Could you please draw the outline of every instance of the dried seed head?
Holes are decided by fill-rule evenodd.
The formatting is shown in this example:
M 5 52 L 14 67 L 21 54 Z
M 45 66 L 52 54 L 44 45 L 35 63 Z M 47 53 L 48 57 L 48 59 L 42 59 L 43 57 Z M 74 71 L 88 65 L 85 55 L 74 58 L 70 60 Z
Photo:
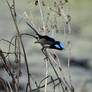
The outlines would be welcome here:
M 36 0 L 35 3 L 36 7 L 38 4 L 38 0 Z

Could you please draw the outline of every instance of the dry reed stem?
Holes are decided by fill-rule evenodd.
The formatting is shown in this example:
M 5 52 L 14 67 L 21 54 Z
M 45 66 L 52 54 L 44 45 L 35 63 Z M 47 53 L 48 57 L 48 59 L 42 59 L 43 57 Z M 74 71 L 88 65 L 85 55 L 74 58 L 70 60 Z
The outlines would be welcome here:
M 38 4 L 40 9 L 41 19 L 43 24 L 43 28 L 44 34 L 46 33 L 45 22 L 44 23 L 44 18 L 41 6 L 40 1 L 41 0 L 38 0 Z
M 29 87 L 30 91 L 31 92 L 32 92 L 32 90 L 30 82 L 30 74 L 29 70 L 28 63 L 25 50 L 22 39 L 20 36 L 20 34 L 17 23 L 16 19 L 16 15 L 15 4 L 15 0 L 12 1 L 13 5 L 12 3 L 12 8 L 10 5 L 8 1 L 9 0 L 6 0 L 6 2 L 8 6 L 13 20 L 16 30 L 17 34 L 15 35 L 17 35 L 19 39 L 18 40 L 20 41 L 22 49 L 24 54 L 24 58 L 26 66 L 27 72 L 28 80 L 26 88 L 26 92 L 27 92 Z M 17 89 L 18 87 L 15 89 L 18 91 Z M 12 11 L 12 9 L 13 9 L 13 10 Z
M 70 88 L 71 92 L 74 92 L 74 90 L 73 86 L 71 82 L 72 82 L 70 71 L 70 64 L 71 52 L 71 47 L 72 49 L 71 44 L 71 30 L 70 21 L 70 17 L 68 17 L 65 13 L 63 9 L 61 11 L 63 16 L 65 19 L 66 23 L 68 26 L 68 32 L 69 30 L 68 34 L 69 33 L 68 35 L 69 39 L 68 37 L 69 41 L 68 40 L 69 47 L 68 60 L 68 72 L 70 84 L 71 87 Z
M 5 92 L 9 92 L 10 90 L 7 85 L 5 80 L 4 79 L 0 77 L 0 84 L 2 87 L 4 91 Z

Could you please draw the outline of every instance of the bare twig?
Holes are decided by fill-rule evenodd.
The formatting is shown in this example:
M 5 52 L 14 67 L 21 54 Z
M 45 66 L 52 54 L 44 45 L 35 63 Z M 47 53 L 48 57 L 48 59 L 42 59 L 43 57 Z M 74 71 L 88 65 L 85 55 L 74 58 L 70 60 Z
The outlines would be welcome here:
M 63 9 L 61 9 L 62 14 L 65 19 L 67 26 L 68 24 L 69 37 L 69 42 L 68 40 L 69 47 L 68 60 L 68 71 L 69 79 L 71 87 L 70 90 L 71 88 L 71 92 L 74 92 L 74 90 L 73 86 L 71 82 L 72 82 L 71 78 L 70 69 L 70 64 L 71 52 L 71 30 L 70 21 L 71 19 L 69 15 L 66 15 Z
M 5 39 L 1 39 L 0 41 L 4 41 L 8 43 L 9 43 L 14 46 L 14 44 L 12 42 Z
M 41 18 L 43 25 L 43 27 L 44 31 L 43 29 L 45 35 L 46 27 L 45 29 L 45 24 L 43 14 L 40 2 L 40 0 L 38 0 L 39 7 L 40 9 Z
M 48 61 L 49 60 L 45 59 L 46 67 L 46 77 L 48 76 Z M 47 92 L 47 78 L 46 78 L 45 83 L 45 92 Z
M 57 78 L 55 79 L 54 79 L 48 82 L 47 85 L 51 84 L 51 82 L 52 84 L 54 80 L 54 82 L 58 80 L 58 78 Z M 43 85 L 38 88 L 33 89 L 32 91 L 36 91 L 37 90 L 45 87 L 45 85 Z
M 27 33 L 21 33 L 20 36 L 21 36 L 25 35 L 30 36 L 36 39 L 37 39 L 39 38 L 35 36 Z
M 61 85 L 63 92 L 65 92 L 65 88 L 67 88 L 65 84 L 62 79 L 61 80 L 52 62 L 50 58 L 49 59 L 49 55 L 46 49 L 45 52 L 46 53 L 43 53 L 47 58 L 49 61 L 49 62 L 53 69 L 56 75 L 59 80 L 59 82 Z
M 10 91 L 9 88 L 8 88 L 6 83 L 4 79 L 0 77 L 0 84 L 2 87 L 4 91 L 5 92 L 9 92 Z
M 11 76 L 12 79 L 15 84 L 15 79 L 13 74 L 10 69 L 7 63 L 7 61 L 1 49 L 0 50 L 0 56 L 2 60 L 2 62 L 6 71 L 7 71 L 8 75 Z
M 30 84 L 30 72 L 29 72 L 28 61 L 27 61 L 26 52 L 25 51 L 24 45 L 23 45 L 22 38 L 20 37 L 20 33 L 18 27 L 16 19 L 15 0 L 13 0 L 13 6 L 12 6 L 13 8 L 12 9 L 9 3 L 8 0 L 6 0 L 6 2 L 8 6 L 16 29 L 17 35 L 22 47 L 22 49 L 24 54 L 24 59 L 25 59 L 26 69 L 27 69 L 27 75 L 28 75 L 28 82 L 27 81 L 26 92 L 28 91 L 28 87 L 30 89 L 30 92 L 32 92 L 31 84 Z M 12 10 L 13 9 L 13 10 Z

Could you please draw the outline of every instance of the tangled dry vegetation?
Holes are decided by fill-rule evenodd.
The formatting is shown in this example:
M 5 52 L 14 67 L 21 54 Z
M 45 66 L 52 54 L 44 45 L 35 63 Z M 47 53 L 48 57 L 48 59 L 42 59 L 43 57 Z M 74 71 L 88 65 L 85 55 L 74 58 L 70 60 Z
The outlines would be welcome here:
M 27 84 L 26 84 L 24 92 L 40 92 L 42 88 L 43 88 L 45 92 L 47 92 L 48 86 L 49 85 L 50 85 L 54 88 L 52 88 L 53 92 L 55 92 L 57 88 L 58 90 L 59 88 L 59 92 L 74 92 L 74 90 L 73 86 L 71 82 L 70 67 L 71 46 L 70 37 L 71 33 L 70 22 L 70 14 L 66 15 L 63 9 L 63 7 L 67 2 L 68 4 L 68 0 L 53 0 L 54 9 L 47 5 L 49 4 L 44 0 L 34 0 L 34 2 L 35 6 L 39 6 L 40 13 L 41 17 L 41 22 L 43 26 L 42 28 L 43 34 L 50 32 L 48 25 L 49 22 L 50 12 L 48 13 L 46 22 L 45 23 L 42 9 L 42 5 L 44 7 L 46 7 L 51 11 L 55 13 L 55 21 L 52 25 L 51 23 L 51 28 L 56 30 L 56 33 L 58 33 L 57 22 L 56 16 L 57 16 L 59 17 L 63 16 L 63 17 L 65 21 L 65 25 L 67 25 L 68 29 L 68 34 L 69 38 L 68 43 L 69 48 L 68 63 L 68 71 L 69 81 L 67 81 L 59 59 L 57 55 L 54 50 L 46 50 L 45 53 L 43 53 L 46 58 L 44 58 L 44 59 L 46 66 L 46 73 L 45 71 L 46 77 L 41 80 L 38 84 L 36 80 L 34 83 L 36 86 L 36 88 L 32 88 L 32 84 L 33 85 L 30 80 L 30 79 L 32 75 L 30 71 L 29 70 L 30 67 L 28 65 L 27 53 L 26 53 L 22 37 L 23 37 L 23 35 L 31 36 L 35 38 L 36 37 L 32 35 L 27 33 L 22 33 L 21 35 L 20 31 L 19 26 L 17 22 L 17 18 L 16 16 L 18 15 L 16 11 L 16 6 L 15 4 L 16 0 L 12 0 L 12 2 L 9 1 L 11 0 L 5 0 L 8 6 L 8 8 L 12 17 L 15 27 L 16 30 L 16 34 L 12 37 L 10 41 L 6 39 L 1 39 L 0 41 L 4 41 L 9 44 L 8 52 L 3 51 L 1 47 L 0 50 L 0 61 L 3 65 L 2 67 L 4 71 L 9 75 L 6 77 L 11 79 L 11 84 L 10 82 L 5 80 L 0 76 L 0 85 L 5 92 L 20 92 L 20 80 L 19 82 L 21 75 L 22 77 L 21 66 L 21 57 L 25 58 L 24 59 L 26 68 Z M 53 76 L 49 74 L 48 73 L 48 62 L 53 70 L 53 71 L 56 76 L 56 78 L 53 78 Z M 27 13 L 25 11 L 24 13 L 25 17 L 23 18 L 25 19 L 33 24 L 33 26 L 37 29 L 33 23 L 32 19 L 28 17 Z M 14 63 L 12 64 L 11 65 L 10 56 L 12 57 L 12 56 L 14 57 L 12 62 Z M 15 70 L 12 70 L 12 67 L 13 65 L 17 65 L 16 66 Z M 11 52 L 11 48 L 13 47 L 13 52 Z M 56 70 L 56 68 L 57 66 L 59 71 Z M 64 29 L 64 34 L 65 32 L 65 27 Z M 47 79 L 50 78 L 50 80 Z M 62 22 L 62 17 L 61 20 Z

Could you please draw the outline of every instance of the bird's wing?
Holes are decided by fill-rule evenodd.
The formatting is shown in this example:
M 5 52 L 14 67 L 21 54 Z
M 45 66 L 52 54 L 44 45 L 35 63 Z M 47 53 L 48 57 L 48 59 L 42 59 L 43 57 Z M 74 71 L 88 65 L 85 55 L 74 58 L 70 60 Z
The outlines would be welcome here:
M 48 36 L 44 36 L 44 40 L 45 39 L 48 41 L 54 42 L 57 41 L 53 38 Z

